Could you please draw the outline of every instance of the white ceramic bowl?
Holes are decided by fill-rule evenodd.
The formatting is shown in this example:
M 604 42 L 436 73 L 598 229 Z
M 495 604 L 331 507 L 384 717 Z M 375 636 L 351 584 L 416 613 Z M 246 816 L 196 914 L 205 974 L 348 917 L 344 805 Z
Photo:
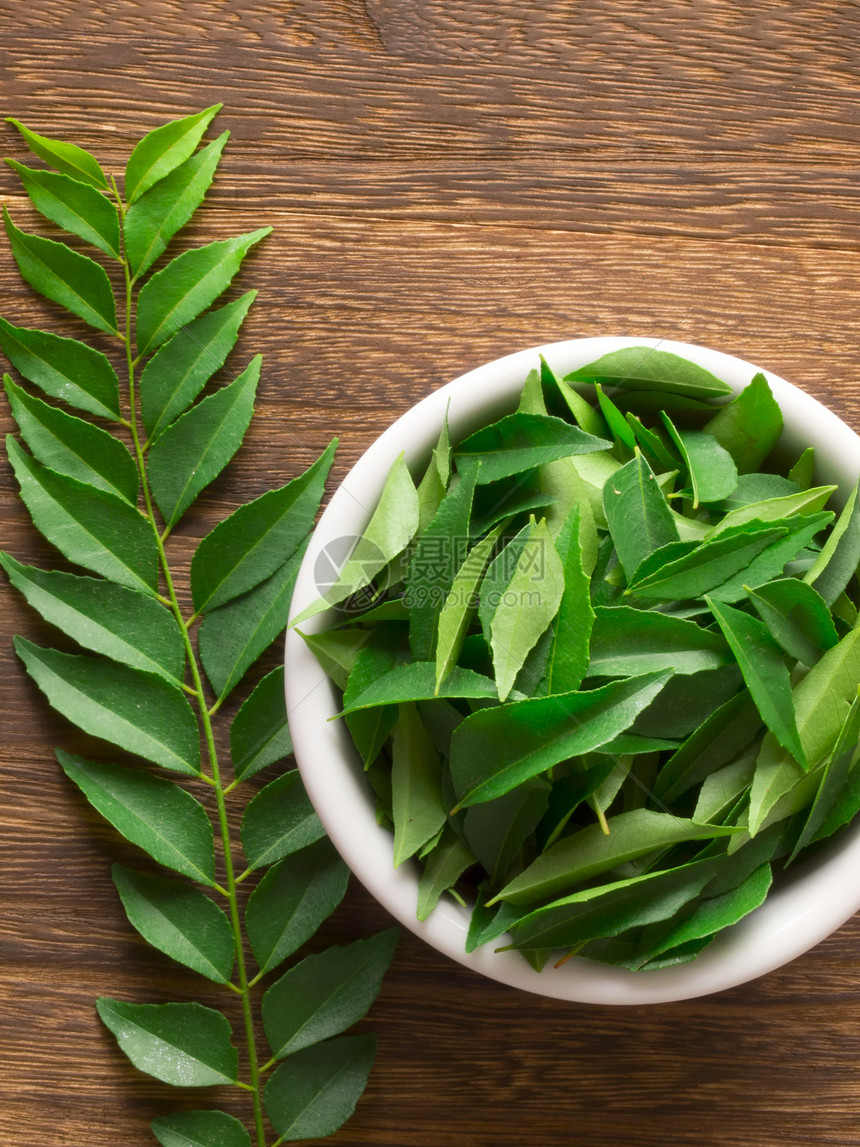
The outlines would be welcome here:
M 653 972 L 631 972 L 573 957 L 559 968 L 534 971 L 516 951 L 497 953 L 491 943 L 468 955 L 464 948 L 469 913 L 446 895 L 424 923 L 416 921 L 417 866 L 392 867 L 393 837 L 375 821 L 375 803 L 343 721 L 328 720 L 340 710 L 338 694 L 299 635 L 289 632 L 285 649 L 287 709 L 296 758 L 308 793 L 333 842 L 352 871 L 392 915 L 437 950 L 488 978 L 537 994 L 578 1002 L 637 1005 L 680 1000 L 717 992 L 748 981 L 785 964 L 824 939 L 860 909 L 860 823 L 821 856 L 795 869 L 790 879 L 780 883 L 761 907 L 715 940 L 693 962 Z M 526 375 L 542 353 L 557 374 L 565 374 L 613 350 L 632 345 L 652 345 L 695 361 L 738 390 L 761 368 L 717 351 L 671 341 L 606 337 L 559 342 L 518 352 L 475 369 L 430 394 L 389 427 L 373 444 L 344 479 L 321 518 L 300 571 L 293 600 L 292 617 L 318 597 L 313 575 L 315 559 L 330 541 L 361 532 L 379 496 L 389 468 L 402 450 L 414 474 L 420 474 L 436 441 L 447 408 L 452 442 L 514 407 Z M 807 445 L 815 446 L 819 481 L 838 484 L 845 494 L 856 483 L 860 467 L 860 438 L 832 413 L 803 391 L 764 371 L 786 420 L 782 442 L 796 455 Z M 327 627 L 328 614 L 320 614 L 302 628 L 316 632 Z

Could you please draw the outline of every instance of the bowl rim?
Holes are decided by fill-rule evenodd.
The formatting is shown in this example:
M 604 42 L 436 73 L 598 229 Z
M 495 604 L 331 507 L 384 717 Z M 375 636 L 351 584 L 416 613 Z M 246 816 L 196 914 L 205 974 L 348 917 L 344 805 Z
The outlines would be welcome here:
M 340 710 L 338 693 L 297 631 L 288 629 L 284 649 L 286 705 L 295 756 L 306 790 L 335 848 L 365 887 L 399 922 L 444 955 L 492 980 L 545 997 L 601 1005 L 643 1005 L 692 999 L 744 984 L 797 958 L 846 922 L 860 907 L 860 821 L 771 892 L 764 904 L 714 940 L 693 962 L 648 972 L 634 972 L 574 957 L 558 968 L 533 969 L 517 951 L 498 952 L 489 944 L 466 954 L 464 943 L 470 914 L 450 897 L 443 897 L 425 922 L 416 920 L 417 868 L 412 862 L 393 868 L 393 835 L 377 823 L 373 801 L 357 754 L 342 721 L 330 720 Z M 469 371 L 428 394 L 393 423 L 366 450 L 336 489 L 315 530 L 299 571 L 290 609 L 291 618 L 317 598 L 313 566 L 322 549 L 336 538 L 362 531 L 377 500 L 390 466 L 402 451 L 415 472 L 426 464 L 447 411 L 453 442 L 513 406 L 528 373 L 543 355 L 557 373 L 564 374 L 622 347 L 645 346 L 687 357 L 727 382 L 735 393 L 759 373 L 764 374 L 782 410 L 786 427 L 781 442 L 798 453 L 806 444 L 815 446 L 817 478 L 839 486 L 843 500 L 860 476 L 860 437 L 826 406 L 778 376 L 728 353 L 674 340 L 613 336 L 562 340 L 519 350 Z M 327 627 L 328 610 L 300 627 L 313 634 Z

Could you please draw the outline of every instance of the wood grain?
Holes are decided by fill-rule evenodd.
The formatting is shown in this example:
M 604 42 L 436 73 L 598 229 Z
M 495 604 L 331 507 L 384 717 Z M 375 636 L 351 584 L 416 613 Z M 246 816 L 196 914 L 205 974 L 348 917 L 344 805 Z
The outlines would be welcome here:
M 219 124 L 233 132 L 215 188 L 176 249 L 271 224 L 276 230 L 252 255 L 230 298 L 253 286 L 261 292 L 230 366 L 235 374 L 258 349 L 266 355 L 256 418 L 236 462 L 201 496 L 172 541 L 181 575 L 199 538 L 233 507 L 297 474 L 338 434 L 335 483 L 380 431 L 426 392 L 471 367 L 514 349 L 579 335 L 614 333 L 672 337 L 739 354 L 796 382 L 860 429 L 858 166 L 860 23 L 853 3 L 585 0 L 574 5 L 480 0 L 278 0 L 117 0 L 109 6 L 71 0 L 0 1 L 2 113 L 92 149 L 117 174 L 135 139 L 165 120 L 223 100 Z M 859 1145 L 860 924 L 855 920 L 792 965 L 717 997 L 654 1008 L 588 1008 L 527 996 L 477 978 L 407 935 L 365 1028 L 380 1034 L 377 1067 L 353 1119 L 332 1140 L 343 1147 L 538 1147 Z M 60 640 L 7 588 L 0 592 L 0 1023 L 5 1061 L 0 1086 L 0 1143 L 144 1147 L 150 1118 L 175 1108 L 218 1103 L 243 1116 L 242 1103 L 224 1093 L 178 1093 L 131 1070 L 95 1016 L 92 1000 L 102 994 L 142 1001 L 197 999 L 220 1006 L 219 993 L 149 949 L 131 931 L 112 888 L 109 865 L 135 856 L 83 803 L 53 763 L 53 747 L 93 747 L 46 707 L 10 652 L 13 632 L 44 643 Z M 56 565 L 57 555 L 32 531 L 7 465 L 0 470 L 1 545 L 25 561 Z M 0 310 L 9 320 L 72 333 L 79 328 L 28 292 L 7 252 L 0 256 Z M 357 885 L 317 942 L 344 942 L 387 925 L 385 912 Z M 3 168 L 0 195 L 19 224 L 48 234 Z M 26 158 L 11 127 L 2 154 Z

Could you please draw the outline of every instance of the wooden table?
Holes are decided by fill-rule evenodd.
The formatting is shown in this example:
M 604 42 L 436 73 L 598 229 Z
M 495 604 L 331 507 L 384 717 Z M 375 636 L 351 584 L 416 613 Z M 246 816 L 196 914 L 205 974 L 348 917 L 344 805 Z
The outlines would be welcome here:
M 56 0 L 0 0 L 2 110 L 43 133 L 80 142 L 117 173 L 136 138 L 160 123 L 223 100 L 219 124 L 233 133 L 216 185 L 180 248 L 272 224 L 274 232 L 247 262 L 240 286 L 261 291 L 237 353 L 266 355 L 256 418 L 233 467 L 200 498 L 175 540 L 180 559 L 226 511 L 297 474 L 338 434 L 335 482 L 387 424 L 431 389 L 468 368 L 512 350 L 567 337 L 615 333 L 683 339 L 741 355 L 799 384 L 860 429 L 860 250 L 857 233 L 860 15 L 854 5 L 610 0 L 525 4 L 504 0 L 286 0 L 118 0 L 107 6 Z M 410 1147 L 778 1145 L 860 1144 L 860 926 L 855 920 L 791 966 L 712 998 L 651 1008 L 617 1009 L 561 1004 L 485 982 L 406 935 L 366 1027 L 379 1033 L 378 1061 L 356 1114 L 332 1142 Z M 10 651 L 13 632 L 47 644 L 54 636 L 7 587 L 1 595 L 2 849 L 0 1142 L 133 1147 L 150 1143 L 149 1120 L 177 1105 L 176 1092 L 132 1070 L 94 1014 L 93 997 L 221 1000 L 136 937 L 117 902 L 108 866 L 133 854 L 58 773 L 52 747 L 84 748 L 87 742 L 47 708 Z M 57 556 L 34 534 L 6 464 L 0 481 L 3 546 L 22 560 L 51 565 Z M 14 323 L 80 330 L 28 292 L 6 248 L 0 258 L 1 312 Z M 356 885 L 323 938 L 345 941 L 386 926 L 387 915 Z M 20 224 L 38 228 L 11 172 L 4 168 L 0 191 Z M 27 161 L 15 131 L 3 132 L 3 154 Z M 180 1101 L 232 1102 L 209 1094 Z

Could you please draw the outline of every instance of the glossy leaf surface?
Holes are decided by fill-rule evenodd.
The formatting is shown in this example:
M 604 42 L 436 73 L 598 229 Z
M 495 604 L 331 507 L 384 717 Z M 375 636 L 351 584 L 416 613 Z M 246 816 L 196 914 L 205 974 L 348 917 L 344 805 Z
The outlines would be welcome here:
M 264 228 L 234 239 L 219 241 L 182 253 L 146 281 L 138 296 L 136 336 L 138 356 L 150 354 L 190 321 L 198 316 L 221 295 L 238 272 L 244 258 L 250 249 L 270 232 L 272 228 Z
M 380 990 L 382 979 L 391 961 L 399 936 L 398 928 L 390 928 L 369 938 L 355 941 L 343 947 L 331 947 L 317 954 L 312 954 L 288 970 L 265 994 L 262 1004 L 262 1016 L 266 1036 L 275 1057 L 282 1058 L 342 1032 L 364 1016 Z
M 181 964 L 218 983 L 225 984 L 230 981 L 235 953 L 233 936 L 227 916 L 217 904 L 202 892 L 185 883 L 131 870 L 121 865 L 114 865 L 112 871 L 113 879 L 129 920 L 148 943 Z
M 125 179 L 125 196 L 128 203 L 132 204 L 151 187 L 188 159 L 197 146 L 207 127 L 222 105 L 217 104 L 196 114 L 172 121 L 149 132 L 134 148 L 126 166 Z
M 246 932 L 261 975 L 273 969 L 305 943 L 338 905 L 345 894 L 349 871 L 326 838 L 306 848 L 286 857 L 268 869 L 249 898 L 245 914 Z
M 95 656 L 70 654 L 41 647 L 19 637 L 14 640 L 15 649 L 30 675 L 45 694 L 50 704 L 84 731 L 173 771 L 193 775 L 200 772 L 200 752 L 197 721 L 183 691 L 163 677 Z
M 99 1016 L 115 1036 L 120 1047 L 138 1069 L 174 1086 L 210 1086 L 236 1082 L 238 1073 L 238 1056 L 232 1044 L 230 1024 L 221 1013 L 196 1003 L 138 1004 L 102 997 L 96 1003 Z
M 292 770 L 271 782 L 251 799 L 244 812 L 241 829 L 242 844 L 249 870 L 269 865 L 315 842 L 325 835 L 325 831 L 304 789 L 299 772 Z
M 4 219 L 7 236 L 20 273 L 32 288 L 50 300 L 59 304 L 98 330 L 112 334 L 118 331 L 114 296 L 107 274 L 99 264 L 61 243 L 36 235 L 23 232 L 15 226 L 4 206 Z
M 24 378 L 38 385 L 47 394 L 92 414 L 114 420 L 120 417 L 118 376 L 105 355 L 81 342 L 47 332 L 14 326 L 0 317 L 0 347 Z
M 336 439 L 304 473 L 279 489 L 271 490 L 241 507 L 220 523 L 202 540 L 195 553 L 191 568 L 191 585 L 195 609 L 200 612 L 219 606 L 252 588 L 271 574 L 292 555 L 311 530 L 322 496 L 337 444 Z
M 224 468 L 238 449 L 253 415 L 254 399 L 259 378 L 262 358 L 258 355 L 232 383 L 204 399 L 163 431 L 150 450 L 148 474 L 152 493 L 168 527 L 172 527 L 198 495 Z
M 322 1138 L 332 1134 L 350 1117 L 365 1087 L 376 1051 L 376 1037 L 369 1034 L 354 1036 L 343 1036 L 306 1048 L 290 1057 L 275 1070 L 265 1087 L 264 1098 L 266 1112 L 276 1130 L 285 1141 Z
M 151 440 L 188 408 L 215 372 L 222 367 L 238 336 L 239 329 L 256 295 L 252 290 L 234 301 L 207 313 L 184 326 L 148 360 L 139 381 L 139 393 L 142 416 L 148 436 Z
M 149 595 L 104 580 L 24 566 L 8 555 L 0 554 L 0 561 L 12 584 L 45 619 L 84 647 L 135 668 L 158 674 L 177 684 L 184 679 L 185 649 L 181 633 L 173 617 Z
M 93 807 L 125 837 L 163 865 L 206 885 L 214 884 L 214 851 L 212 826 L 202 805 L 189 793 L 172 782 L 143 771 L 95 762 L 57 750 L 57 758 L 66 775 L 79 787 Z
M 25 453 L 10 436 L 7 440 L 7 453 L 21 488 L 21 495 L 37 529 L 70 560 L 124 586 L 154 595 L 157 585 L 157 550 L 151 527 L 138 510 L 121 498 L 50 470 Z
M 84 239 L 115 259 L 120 259 L 119 219 L 116 208 L 104 195 L 90 184 L 76 180 L 67 175 L 29 168 L 7 158 L 6 163 L 18 174 L 29 197 L 41 214 L 67 231 Z
M 292 754 L 292 745 L 287 718 L 284 691 L 284 668 L 280 665 L 259 681 L 251 694 L 241 706 L 232 721 L 230 731 L 231 755 L 237 779 L 248 779 L 269 765 Z

